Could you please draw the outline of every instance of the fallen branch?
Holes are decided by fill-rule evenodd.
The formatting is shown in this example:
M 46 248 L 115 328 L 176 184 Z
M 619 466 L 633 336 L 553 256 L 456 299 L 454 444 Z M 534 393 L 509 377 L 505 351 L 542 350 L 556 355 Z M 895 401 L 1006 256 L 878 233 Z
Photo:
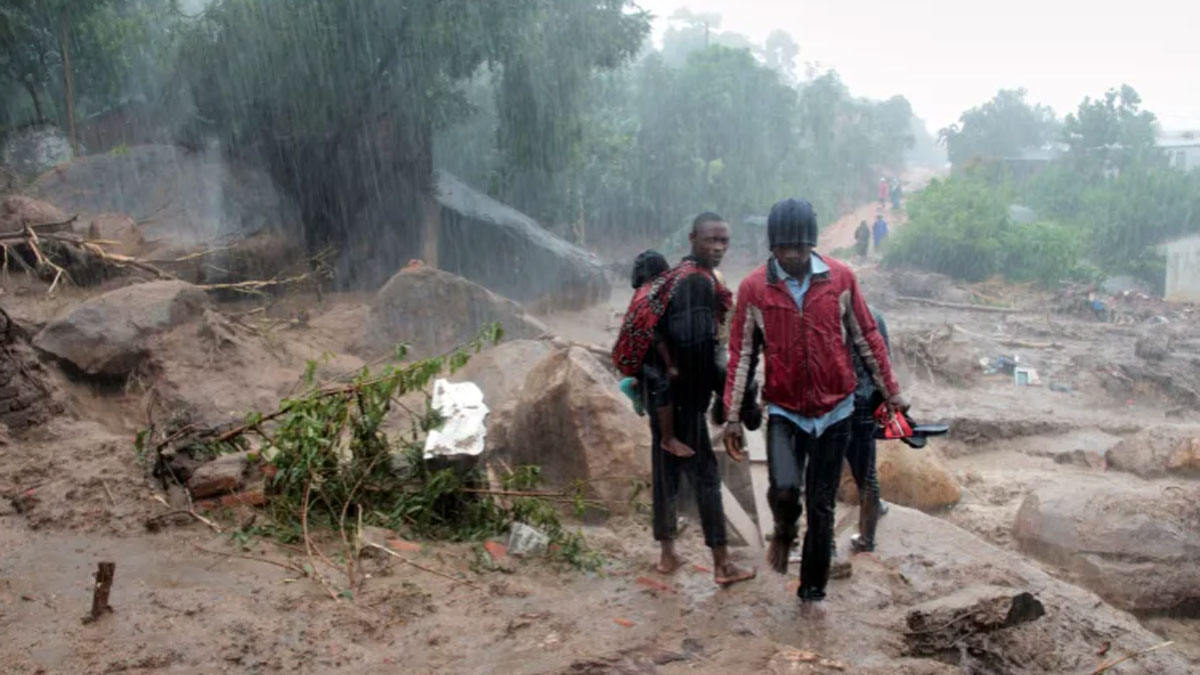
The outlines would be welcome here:
M 422 565 L 412 561 L 384 546 L 371 542 L 364 542 L 367 547 L 379 550 L 399 560 L 404 563 L 427 573 L 438 576 L 456 583 L 461 583 L 480 590 L 480 586 L 469 580 L 452 576 L 448 574 Z
M 1036 342 L 1017 339 L 1011 339 L 993 338 L 967 330 L 956 324 L 952 328 L 966 335 L 980 339 L 989 340 L 995 340 L 999 345 L 1008 347 L 1034 349 L 1062 349 L 1066 347 L 1062 344 L 1057 342 Z
M 36 224 L 25 224 L 25 226 L 46 233 L 54 233 L 69 229 L 72 224 L 78 220 L 78 213 L 63 221 L 52 222 Z M 16 235 L 23 236 L 23 230 L 0 233 L 0 237 L 7 235 Z
M 214 555 L 222 556 L 232 558 L 237 558 L 261 562 L 277 566 L 298 573 L 303 576 L 309 576 L 305 570 L 294 563 L 288 562 L 281 562 L 267 558 L 237 553 L 215 551 L 197 545 L 193 545 L 197 550 Z
M 312 574 L 325 589 L 335 602 L 340 602 L 339 597 L 329 585 L 324 576 L 319 573 L 316 568 L 316 562 L 313 556 L 313 550 L 314 546 L 311 541 L 307 526 L 307 517 L 312 483 L 311 478 L 306 486 L 301 513 L 301 525 L 305 548 Z
M 897 296 L 895 300 L 912 303 L 951 309 L 956 309 L 989 313 L 1006 314 L 1028 313 L 1035 310 L 1030 310 L 1015 308 L 1008 308 L 994 307 L 983 305 L 947 302 L 909 296 Z
M 185 510 L 179 509 L 154 516 L 147 521 L 147 524 L 176 515 L 181 515 L 186 514 L 209 527 L 218 534 L 222 533 L 222 529 L 214 522 L 197 513 L 194 509 L 190 508 Z M 153 495 L 154 498 L 165 506 L 171 507 L 161 495 Z
M 1093 671 L 1091 675 L 1098 675 L 1127 660 L 1173 645 L 1173 641 L 1167 641 L 1162 643 L 1140 650 L 1127 654 L 1125 656 L 1103 664 Z

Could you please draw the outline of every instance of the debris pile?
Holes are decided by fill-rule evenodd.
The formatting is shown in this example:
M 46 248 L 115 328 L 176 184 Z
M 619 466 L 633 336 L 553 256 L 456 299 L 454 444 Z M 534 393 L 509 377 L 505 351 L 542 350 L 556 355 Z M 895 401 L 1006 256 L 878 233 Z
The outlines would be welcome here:
M 45 375 L 43 368 L 26 342 L 24 334 L 4 310 L 0 308 L 0 422 L 14 432 L 20 432 L 45 421 L 52 415 L 61 413 L 63 409 Z

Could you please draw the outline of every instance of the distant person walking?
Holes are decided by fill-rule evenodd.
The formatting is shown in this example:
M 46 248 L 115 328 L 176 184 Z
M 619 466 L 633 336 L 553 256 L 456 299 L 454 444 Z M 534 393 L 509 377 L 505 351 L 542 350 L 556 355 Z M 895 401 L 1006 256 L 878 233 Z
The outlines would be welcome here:
M 874 241 L 874 246 L 878 254 L 881 243 L 888 237 L 888 224 L 880 212 L 872 225 L 872 230 Z
M 890 190 L 891 201 L 893 210 L 899 210 L 901 205 L 902 191 L 901 183 L 899 179 L 893 179 L 893 180 Z
M 879 204 L 881 208 L 885 207 L 888 200 L 890 190 L 887 178 L 881 177 L 879 181 L 878 190 L 878 194 Z
M 865 220 L 862 220 L 855 231 L 855 245 L 856 251 L 859 257 L 863 258 L 867 257 L 872 236 L 870 228 Z

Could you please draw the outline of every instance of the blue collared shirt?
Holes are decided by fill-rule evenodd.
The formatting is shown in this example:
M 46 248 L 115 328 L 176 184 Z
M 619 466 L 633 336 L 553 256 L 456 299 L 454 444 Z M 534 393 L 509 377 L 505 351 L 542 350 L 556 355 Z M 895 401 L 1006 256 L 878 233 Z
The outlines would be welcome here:
M 820 437 L 830 426 L 850 417 L 854 410 L 854 393 L 852 393 L 834 407 L 831 411 L 820 417 L 814 418 L 804 417 L 795 412 L 768 402 L 768 414 L 783 416 L 814 438 Z M 798 280 L 787 273 L 772 256 L 771 263 L 776 273 L 784 280 L 798 307 L 802 312 L 804 298 L 811 285 L 812 275 L 826 273 L 830 268 L 814 251 L 811 258 L 810 270 L 802 280 Z

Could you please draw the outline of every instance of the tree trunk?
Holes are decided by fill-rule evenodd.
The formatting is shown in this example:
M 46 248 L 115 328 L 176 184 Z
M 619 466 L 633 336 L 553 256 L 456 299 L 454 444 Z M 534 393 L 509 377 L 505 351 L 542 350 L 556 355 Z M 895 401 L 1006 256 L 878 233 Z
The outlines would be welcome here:
M 39 125 L 45 121 L 44 113 L 40 99 L 38 95 L 37 90 L 33 83 L 25 80 L 22 84 L 30 96 L 32 102 L 35 110 L 35 120 Z
M 432 192 L 435 188 L 427 187 L 421 198 L 422 206 L 422 257 L 425 264 L 434 268 L 438 268 L 438 241 L 440 236 L 441 218 L 441 206 Z
M 66 103 L 69 133 L 73 156 L 78 156 L 79 152 L 76 130 L 73 100 L 68 31 L 68 15 L 64 8 L 61 27 L 61 36 Z

